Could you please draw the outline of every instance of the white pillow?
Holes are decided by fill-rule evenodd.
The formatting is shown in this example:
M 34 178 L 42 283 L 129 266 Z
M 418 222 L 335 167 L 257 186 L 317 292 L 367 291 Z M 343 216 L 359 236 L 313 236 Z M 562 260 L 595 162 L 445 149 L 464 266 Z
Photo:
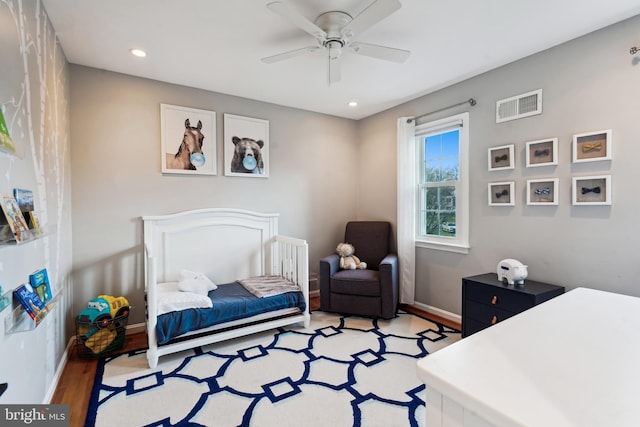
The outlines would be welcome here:
M 206 296 L 209 291 L 217 289 L 217 286 L 206 276 L 202 273 L 182 269 L 180 274 L 181 276 L 178 286 L 179 290 L 185 292 L 191 292 Z
M 212 308 L 212 301 L 208 296 L 190 292 L 179 291 L 178 282 L 157 283 L 157 316 L 165 313 L 193 308 Z

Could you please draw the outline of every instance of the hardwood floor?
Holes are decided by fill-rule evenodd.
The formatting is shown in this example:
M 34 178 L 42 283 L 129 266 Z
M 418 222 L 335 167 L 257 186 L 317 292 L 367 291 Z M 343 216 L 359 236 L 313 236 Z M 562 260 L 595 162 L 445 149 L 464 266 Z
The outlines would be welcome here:
M 69 357 L 51 401 L 52 404 L 70 404 L 70 427 L 82 427 L 86 418 L 87 409 L 92 389 L 97 366 L 97 360 L 79 358 L 75 346 Z M 134 333 L 126 336 L 124 347 L 121 351 L 129 351 L 146 347 L 147 343 L 146 333 Z M 435 321 L 456 329 L 460 330 L 460 324 L 422 311 L 408 306 L 402 305 L 401 309 Z M 318 310 L 320 306 L 319 297 L 311 297 L 310 302 L 310 310 Z

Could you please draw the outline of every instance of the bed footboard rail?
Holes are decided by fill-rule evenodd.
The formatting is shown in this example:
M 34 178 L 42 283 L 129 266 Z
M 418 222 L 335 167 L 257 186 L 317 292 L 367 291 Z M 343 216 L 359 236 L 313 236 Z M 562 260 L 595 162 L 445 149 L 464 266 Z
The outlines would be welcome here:
M 308 245 L 306 240 L 280 235 L 276 235 L 273 242 L 272 249 L 272 253 L 271 274 L 279 275 L 284 277 L 297 284 L 304 296 L 307 306 L 305 313 L 308 314 L 309 298 L 309 274 Z

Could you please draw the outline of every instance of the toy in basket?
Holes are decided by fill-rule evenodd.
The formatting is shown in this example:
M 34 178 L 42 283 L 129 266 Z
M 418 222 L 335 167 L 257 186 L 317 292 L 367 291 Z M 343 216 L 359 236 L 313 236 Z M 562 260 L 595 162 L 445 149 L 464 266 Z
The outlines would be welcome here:
M 81 311 L 76 320 L 78 343 L 78 352 L 80 356 L 99 356 L 122 347 L 130 309 L 128 301 L 124 296 L 117 297 L 106 295 L 100 295 L 88 302 L 88 307 Z

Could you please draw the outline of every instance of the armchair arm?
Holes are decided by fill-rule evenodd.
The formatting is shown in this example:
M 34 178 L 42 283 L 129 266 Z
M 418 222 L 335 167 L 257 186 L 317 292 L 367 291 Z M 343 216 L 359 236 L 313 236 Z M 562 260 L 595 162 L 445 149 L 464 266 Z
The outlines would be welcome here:
M 339 269 L 339 257 L 337 254 L 333 254 L 319 260 L 319 281 L 321 310 L 330 311 L 330 295 L 331 291 L 330 286 L 330 279 Z
M 396 315 L 399 299 L 399 279 L 398 258 L 397 254 L 388 254 L 381 262 L 379 266 L 379 273 L 381 288 L 381 295 L 382 305 L 381 310 L 383 318 L 390 319 Z

